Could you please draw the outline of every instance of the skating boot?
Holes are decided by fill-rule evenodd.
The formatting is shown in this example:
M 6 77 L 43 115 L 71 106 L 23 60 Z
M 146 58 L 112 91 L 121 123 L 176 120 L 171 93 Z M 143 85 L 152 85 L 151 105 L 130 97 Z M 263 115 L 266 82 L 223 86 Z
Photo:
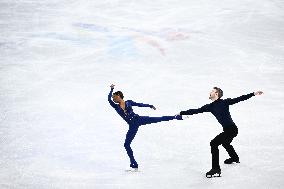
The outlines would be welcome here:
M 235 162 L 236 163 L 240 163 L 239 160 L 239 158 L 231 158 L 227 159 L 223 162 L 226 164 L 231 164 Z

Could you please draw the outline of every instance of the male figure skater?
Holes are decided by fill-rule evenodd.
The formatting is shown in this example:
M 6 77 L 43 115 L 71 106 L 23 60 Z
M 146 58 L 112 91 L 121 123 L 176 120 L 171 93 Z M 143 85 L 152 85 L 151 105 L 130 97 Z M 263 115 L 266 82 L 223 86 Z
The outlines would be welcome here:
M 211 112 L 216 118 L 223 128 L 223 132 L 218 135 L 210 142 L 212 158 L 212 169 L 206 173 L 206 177 L 210 178 L 216 174 L 220 177 L 221 171 L 219 161 L 219 153 L 218 146 L 221 145 L 225 148 L 231 158 L 224 160 L 224 164 L 231 164 L 234 162 L 239 163 L 239 157 L 235 151 L 231 143 L 234 137 L 236 137 L 238 133 L 238 129 L 236 125 L 233 121 L 230 114 L 229 110 L 229 106 L 248 99 L 254 96 L 264 94 L 260 91 L 255 92 L 235 98 L 221 99 L 223 95 L 223 91 L 218 87 L 214 87 L 210 94 L 209 98 L 214 102 L 205 105 L 200 108 L 196 109 L 190 109 L 186 111 L 181 111 L 179 115 L 191 115 L 206 112 Z
M 132 106 L 145 107 L 149 107 L 155 110 L 157 109 L 152 105 L 140 103 L 137 103 L 131 100 L 124 101 L 124 97 L 122 92 L 120 91 L 113 93 L 113 90 L 115 85 L 113 84 L 110 86 L 111 90 L 108 96 L 108 100 L 110 104 L 123 119 L 128 123 L 129 127 L 129 129 L 126 135 L 124 146 L 126 150 L 130 160 L 130 171 L 137 171 L 138 169 L 138 164 L 135 159 L 131 148 L 130 145 L 136 134 L 140 126 L 148 124 L 155 123 L 177 119 L 178 120 L 182 120 L 182 115 L 168 116 L 157 117 L 139 116 L 140 115 L 134 113 L 132 107 Z M 112 96 L 113 100 L 112 102 L 111 98 Z

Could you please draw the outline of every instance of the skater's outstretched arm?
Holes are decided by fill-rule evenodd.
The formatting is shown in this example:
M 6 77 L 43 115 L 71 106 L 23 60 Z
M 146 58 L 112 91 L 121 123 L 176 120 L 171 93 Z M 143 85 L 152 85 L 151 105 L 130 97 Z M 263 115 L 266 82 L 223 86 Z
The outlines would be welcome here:
M 108 99 L 109 102 L 112 107 L 115 108 L 115 104 L 111 99 L 113 91 L 115 85 L 113 84 L 109 87 L 111 87 L 111 91 L 109 92 Z
M 261 95 L 264 93 L 261 91 L 255 91 L 257 92 L 253 92 L 249 94 L 240 96 L 240 97 L 234 98 L 232 99 L 230 98 L 223 100 L 230 105 L 232 105 L 242 101 L 247 100 L 252 97 L 256 95 Z
M 140 103 L 135 102 L 131 100 L 128 101 L 130 102 L 132 106 L 145 107 L 149 107 L 155 110 L 157 109 L 153 106 L 154 105 Z
M 186 111 L 182 111 L 181 110 L 180 115 L 191 115 L 205 112 L 209 112 L 211 111 L 210 108 L 210 104 L 207 104 L 201 107 L 202 108 L 194 109 L 190 109 Z

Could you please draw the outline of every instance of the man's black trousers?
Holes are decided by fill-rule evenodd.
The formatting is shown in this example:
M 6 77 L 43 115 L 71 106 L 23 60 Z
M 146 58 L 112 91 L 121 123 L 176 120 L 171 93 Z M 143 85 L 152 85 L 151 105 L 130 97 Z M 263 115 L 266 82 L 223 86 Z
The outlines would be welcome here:
M 235 126 L 231 126 L 224 128 L 224 131 L 218 135 L 210 142 L 212 158 L 212 168 L 215 169 L 220 169 L 219 160 L 219 151 L 218 146 L 221 145 L 225 148 L 231 158 L 239 158 L 232 145 L 231 144 L 232 141 L 234 137 L 236 137 L 238 133 L 238 128 L 234 125 Z

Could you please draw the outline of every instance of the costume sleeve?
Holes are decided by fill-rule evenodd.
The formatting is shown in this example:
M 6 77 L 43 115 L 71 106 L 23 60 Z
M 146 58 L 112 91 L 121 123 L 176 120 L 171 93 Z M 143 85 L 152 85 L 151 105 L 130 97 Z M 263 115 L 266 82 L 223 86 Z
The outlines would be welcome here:
M 135 102 L 131 100 L 128 102 L 130 102 L 132 106 L 144 107 L 148 107 L 152 108 L 153 106 L 154 105 L 140 103 Z
M 191 115 L 205 112 L 209 112 L 211 111 L 210 108 L 210 104 L 207 104 L 201 107 L 202 108 L 194 109 L 190 109 L 185 111 L 181 111 L 180 114 L 181 115 Z
M 115 103 L 112 101 L 111 96 L 112 98 L 113 89 L 112 87 L 110 93 L 109 91 L 108 100 L 109 102 L 112 107 L 115 108 Z
M 255 95 L 253 94 L 255 93 L 250 93 L 250 94 L 239 96 L 241 97 L 233 98 L 234 99 L 229 98 L 224 100 L 228 105 L 232 105 L 242 101 L 247 100 Z

